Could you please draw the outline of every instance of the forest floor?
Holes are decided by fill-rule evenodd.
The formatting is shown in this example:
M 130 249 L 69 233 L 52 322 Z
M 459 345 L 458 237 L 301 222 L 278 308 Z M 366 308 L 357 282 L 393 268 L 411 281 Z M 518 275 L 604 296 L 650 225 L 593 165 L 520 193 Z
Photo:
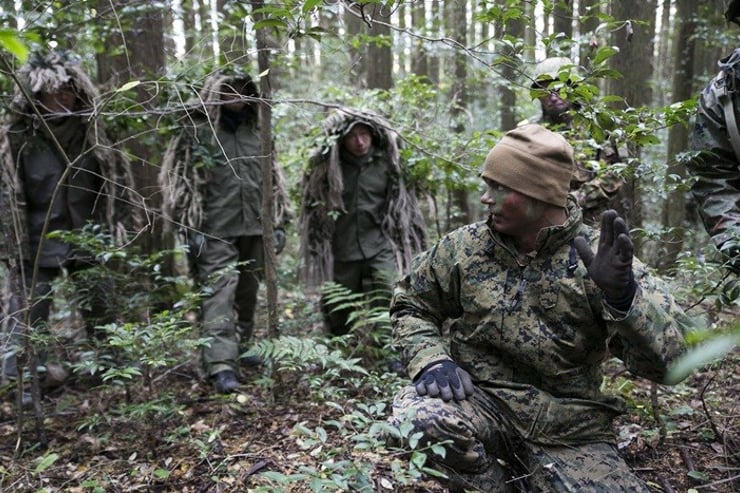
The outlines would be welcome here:
M 391 391 L 384 397 L 383 381 L 398 386 L 398 377 L 392 374 L 377 376 L 370 385 L 349 378 L 344 389 L 323 387 L 323 395 L 311 394 L 306 378 L 321 377 L 321 367 L 301 368 L 270 376 L 265 366 L 244 371 L 241 392 L 230 396 L 215 396 L 192 363 L 184 363 L 156 376 L 149 387 L 136 383 L 123 386 L 95 386 L 90 379 L 75 378 L 42 398 L 43 422 L 38 426 L 31 410 L 24 411 L 20 435 L 12 391 L 7 388 L 0 402 L 0 492 L 144 492 L 356 491 L 364 476 L 367 491 L 440 492 L 448 491 L 427 475 L 399 482 L 398 463 L 407 463 L 407 457 L 397 452 L 360 446 L 367 443 L 368 433 L 361 428 L 388 409 L 362 407 L 361 402 L 391 401 Z M 614 427 L 621 453 L 654 492 L 740 492 L 740 375 L 740 354 L 736 351 L 723 360 L 696 373 L 675 387 L 658 386 L 654 395 L 649 382 L 627 376 L 617 362 L 607 364 L 608 387 L 628 398 L 631 412 L 617 420 Z M 39 446 L 39 429 L 44 431 L 47 447 Z M 315 322 L 296 320 L 304 329 Z

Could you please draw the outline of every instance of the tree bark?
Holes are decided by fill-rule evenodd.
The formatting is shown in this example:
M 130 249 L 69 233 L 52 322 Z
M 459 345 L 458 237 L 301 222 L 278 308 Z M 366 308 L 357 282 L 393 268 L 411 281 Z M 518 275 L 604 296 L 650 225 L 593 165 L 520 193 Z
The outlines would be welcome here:
M 260 76 L 260 115 L 262 160 L 262 204 L 261 211 L 265 262 L 264 271 L 268 311 L 268 334 L 270 338 L 276 338 L 278 333 L 277 288 L 276 260 L 273 217 L 273 167 L 274 153 L 272 131 L 272 93 L 269 70 L 270 64 L 266 27 L 256 28 L 257 57 Z M 261 8 L 264 3 L 260 0 L 251 1 L 253 10 Z M 264 18 L 262 13 L 253 13 L 254 21 L 258 22 Z
M 456 133 L 463 133 L 466 129 L 464 119 L 467 112 L 468 97 L 467 90 L 467 58 L 463 50 L 457 50 L 454 56 L 454 77 L 452 81 L 450 99 L 450 114 L 452 122 L 452 131 Z M 467 189 L 463 186 L 450 190 L 451 198 L 451 210 L 448 214 L 448 230 L 467 224 L 471 221 L 471 213 Z M 460 46 L 466 46 L 467 28 L 465 21 L 467 0 L 447 4 L 446 28 L 451 34 L 451 38 Z
M 677 10 L 673 50 L 673 64 L 675 68 L 672 83 L 672 101 L 688 100 L 695 92 L 692 84 L 694 63 L 694 46 L 693 35 L 696 29 L 696 23 L 692 16 L 698 7 L 698 0 L 676 0 Z M 664 236 L 665 254 L 660 256 L 659 269 L 664 272 L 673 267 L 683 245 L 683 225 L 686 218 L 686 192 L 681 187 L 670 191 L 664 204 L 662 213 L 663 225 L 667 230 Z M 666 170 L 666 183 L 675 183 L 674 177 L 678 177 L 678 183 L 684 183 L 688 173 L 684 163 L 676 160 L 675 156 L 687 149 L 688 129 L 685 125 L 676 124 L 669 130 L 668 153 L 669 164 Z
M 149 7 L 136 0 L 98 0 L 99 12 L 106 12 L 112 25 L 131 26 L 123 32 L 117 31 L 104 40 L 105 49 L 98 57 L 98 78 L 107 88 L 115 89 L 127 82 L 136 80 L 143 81 L 160 76 L 164 72 L 165 64 L 163 21 L 161 7 Z M 139 130 L 138 138 L 127 140 L 127 147 L 132 157 L 132 170 L 137 191 L 144 199 L 148 209 L 154 213 L 147 214 L 151 224 L 150 234 L 139 236 L 140 245 L 145 252 L 152 253 L 168 249 L 173 241 L 162 236 L 162 222 L 158 213 L 161 203 L 161 196 L 158 184 L 159 169 L 154 158 L 155 142 L 159 137 L 156 131 L 156 122 L 146 117 L 142 121 L 145 128 Z M 135 88 L 135 97 L 138 104 L 132 111 L 141 111 L 143 115 L 157 105 L 156 95 L 147 84 L 141 84 Z M 119 135 L 115 138 L 131 137 Z M 135 9 L 127 8 L 136 5 Z
M 382 89 L 389 90 L 392 86 L 393 82 L 392 71 L 392 39 L 390 26 L 391 18 L 391 9 L 381 4 L 374 4 L 370 10 L 371 14 L 368 35 L 378 38 L 374 41 L 370 42 L 367 48 L 367 87 L 373 89 Z
M 624 76 L 620 79 L 611 79 L 608 85 L 610 94 L 623 97 L 627 107 L 637 108 L 650 105 L 652 101 L 651 79 L 653 72 L 653 53 L 655 29 L 656 0 L 648 0 L 637 2 L 630 0 L 616 0 L 611 3 L 611 15 L 617 19 L 626 21 L 624 25 L 613 33 L 612 43 L 620 48 L 619 54 L 611 59 L 612 67 Z M 626 213 L 626 219 L 630 228 L 641 228 L 643 224 L 642 192 L 640 186 L 639 170 L 633 168 L 633 172 L 626 180 L 625 191 L 628 207 Z M 630 145 L 630 157 L 639 158 L 641 150 L 636 146 Z M 635 245 L 638 256 L 641 249 L 641 242 L 636 237 Z M 647 24 L 638 24 L 632 20 L 643 20 Z

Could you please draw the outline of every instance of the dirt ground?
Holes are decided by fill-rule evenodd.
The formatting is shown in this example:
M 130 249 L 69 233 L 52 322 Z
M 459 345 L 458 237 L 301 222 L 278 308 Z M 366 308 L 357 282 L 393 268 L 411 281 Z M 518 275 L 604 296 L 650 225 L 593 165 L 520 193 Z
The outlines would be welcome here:
M 365 491 L 446 492 L 436 481 L 424 476 L 403 486 L 394 481 L 394 467 L 407 457 L 357 447 L 360 431 L 335 433 L 329 424 L 363 401 L 375 401 L 384 391 L 349 379 L 336 399 L 308 395 L 305 388 L 293 384 L 310 376 L 286 373 L 270 381 L 263 366 L 244 373 L 241 393 L 229 396 L 214 396 L 193 365 L 187 362 L 157 376 L 149 389 L 138 383 L 127 386 L 98 386 L 99 381 L 77 378 L 43 397 L 43 426 L 38 426 L 30 409 L 23 413 L 21 435 L 11 388 L 0 393 L 0 492 L 184 492 L 333 491 L 324 485 L 332 476 L 327 464 L 369 468 L 373 484 Z M 614 429 L 622 455 L 654 492 L 740 492 L 740 376 L 740 355 L 737 350 L 723 360 L 696 373 L 677 386 L 653 388 L 649 382 L 628 377 L 618 362 L 608 364 L 605 385 L 627 398 L 632 412 L 616 421 Z M 328 431 L 317 446 L 295 431 L 312 430 L 320 426 Z M 316 473 L 313 483 L 286 479 L 308 471 Z M 39 429 L 43 429 L 48 445 L 45 450 L 39 446 Z M 313 368 L 315 378 L 322 378 L 321 369 Z

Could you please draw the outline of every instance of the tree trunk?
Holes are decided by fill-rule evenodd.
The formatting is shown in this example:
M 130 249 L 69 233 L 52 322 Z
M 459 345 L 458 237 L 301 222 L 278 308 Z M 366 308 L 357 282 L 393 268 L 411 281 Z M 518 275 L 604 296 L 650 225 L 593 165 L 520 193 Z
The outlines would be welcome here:
M 501 81 L 498 88 L 500 105 L 500 130 L 505 131 L 515 128 L 519 120 L 517 116 L 516 107 L 516 102 L 515 81 L 517 74 L 516 70 L 517 66 L 514 56 L 514 50 L 507 45 L 504 45 L 500 55 L 506 59 L 501 66 Z M 500 25 L 496 26 L 496 38 L 500 39 L 506 34 L 514 37 L 521 38 L 524 36 L 524 22 L 520 19 L 510 19 L 507 25 Z M 502 1 L 502 7 L 505 7 L 505 1 Z
M 237 66 L 248 66 L 247 54 L 249 50 L 249 39 L 244 34 L 244 23 L 245 15 L 240 6 L 236 5 L 228 0 L 217 0 L 217 11 L 220 15 L 222 20 L 219 24 L 217 40 L 219 44 L 219 57 L 221 66 L 227 66 L 234 64 Z M 231 4 L 229 10 L 225 9 L 227 4 Z
M 696 29 L 696 23 L 692 16 L 698 7 L 698 0 L 677 0 L 677 10 L 673 51 L 673 63 L 675 67 L 672 84 L 672 101 L 681 101 L 690 98 L 694 92 L 693 86 L 694 46 L 693 36 Z M 686 215 L 686 192 L 680 188 L 670 191 L 663 207 L 663 226 L 668 229 L 664 236 L 665 254 L 660 256 L 659 269 L 664 272 L 673 267 L 683 245 L 683 226 Z M 670 128 L 668 146 L 668 154 L 669 164 L 666 170 L 666 183 L 674 182 L 673 176 L 679 177 L 679 183 L 685 182 L 687 171 L 684 162 L 676 161 L 675 156 L 687 149 L 688 128 L 683 125 L 677 124 Z
M 440 80 L 440 61 L 439 56 L 434 53 L 431 53 L 428 58 L 429 68 L 429 76 L 430 82 L 434 85 L 438 85 Z M 441 8 L 439 0 L 432 0 L 430 12 L 432 31 L 433 35 L 439 34 L 441 23 Z
M 454 57 L 454 77 L 452 81 L 450 100 L 450 114 L 452 121 L 452 131 L 456 133 L 464 133 L 466 128 L 464 121 L 467 110 L 467 57 L 462 51 L 457 50 Z M 451 210 L 448 214 L 448 230 L 467 224 L 472 221 L 467 189 L 463 186 L 451 189 Z M 466 46 L 467 28 L 465 21 L 467 1 L 461 1 L 447 4 L 447 17 L 446 29 L 452 33 L 451 38 L 460 46 Z
M 429 67 L 426 48 L 422 39 L 415 39 L 411 65 L 411 72 L 420 77 L 425 77 L 429 80 Z M 426 15 L 425 2 L 419 2 L 411 7 L 412 24 L 415 31 L 426 35 Z
M 108 38 L 103 40 L 105 47 L 102 54 L 98 55 L 98 76 L 100 81 L 109 88 L 114 89 L 129 81 L 144 81 L 164 74 L 165 62 L 163 25 L 161 7 L 146 7 L 136 0 L 99 0 L 99 11 L 107 14 L 109 22 L 113 25 L 131 26 L 126 30 L 113 32 Z M 142 117 L 144 128 L 138 131 L 138 138 L 127 140 L 127 146 L 132 158 L 132 170 L 137 191 L 144 199 L 149 211 L 159 211 L 161 199 L 158 183 L 158 158 L 153 155 L 159 136 L 156 130 L 156 121 Z M 168 249 L 172 242 L 163 238 L 161 216 L 156 212 L 148 215 L 151 225 L 150 234 L 139 236 L 140 245 L 145 252 L 152 253 Z M 156 106 L 156 96 L 145 83 L 134 88 L 138 107 L 130 110 L 145 113 Z M 118 135 L 113 138 L 132 137 Z M 106 56 L 112 52 L 116 55 Z
M 277 290 L 276 258 L 274 237 L 273 212 L 273 166 L 274 154 L 272 131 L 272 93 L 269 70 L 270 66 L 266 32 L 267 28 L 262 27 L 256 30 L 256 37 L 260 78 L 260 115 L 262 160 L 262 173 L 263 177 L 262 192 L 263 198 L 261 212 L 263 231 L 265 265 L 264 270 L 268 310 L 268 334 L 270 338 L 277 338 L 278 332 Z M 253 11 L 261 8 L 264 3 L 260 0 L 252 0 Z M 253 13 L 254 21 L 258 22 L 264 18 L 262 13 Z
M 612 68 L 622 73 L 623 78 L 610 80 L 608 85 L 610 94 L 623 97 L 627 107 L 636 107 L 649 106 L 652 102 L 651 78 L 653 73 L 653 53 L 655 29 L 656 0 L 648 0 L 637 2 L 630 0 L 616 0 L 611 2 L 612 16 L 619 20 L 626 20 L 625 25 L 613 33 L 612 43 L 621 51 L 611 59 Z M 626 219 L 631 229 L 641 228 L 643 224 L 642 209 L 642 196 L 640 186 L 640 170 L 633 168 L 633 173 L 626 179 L 625 192 L 627 204 Z M 630 157 L 637 158 L 639 163 L 640 149 L 636 146 L 630 145 Z M 638 256 L 641 249 L 641 243 L 636 237 L 635 245 Z M 634 23 L 629 19 L 644 21 L 647 25 Z
M 373 37 L 377 37 L 379 39 L 370 42 L 367 48 L 367 87 L 373 89 L 382 89 L 389 90 L 392 86 L 392 54 L 391 43 L 392 39 L 390 26 L 391 18 L 391 9 L 381 4 L 374 4 L 371 9 L 365 9 L 370 11 L 372 16 L 368 34 Z
M 359 89 L 368 87 L 366 82 L 368 70 L 366 58 L 363 50 L 353 43 L 348 44 L 350 86 L 351 85 Z M 365 24 L 360 7 L 355 5 L 348 7 L 344 10 L 344 21 L 349 39 L 357 39 L 363 32 Z
M 562 1 L 563 0 L 555 2 L 555 3 L 552 15 L 553 17 L 553 33 L 563 33 L 566 40 L 571 40 L 573 37 L 573 6 L 570 2 Z
M 599 0 L 581 0 L 579 3 L 579 17 L 578 19 L 579 33 L 584 40 L 579 49 L 579 63 L 584 66 L 586 61 L 593 54 L 598 46 L 598 42 L 596 39 L 595 32 L 599 24 L 598 15 L 600 11 Z

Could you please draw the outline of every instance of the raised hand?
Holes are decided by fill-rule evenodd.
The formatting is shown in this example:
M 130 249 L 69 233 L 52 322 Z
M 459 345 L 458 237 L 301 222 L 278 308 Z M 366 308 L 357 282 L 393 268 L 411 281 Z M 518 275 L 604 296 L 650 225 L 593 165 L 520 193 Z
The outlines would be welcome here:
M 585 238 L 577 237 L 574 241 L 576 249 L 588 271 L 589 275 L 596 285 L 603 290 L 607 301 L 631 301 L 636 287 L 632 270 L 632 265 L 634 254 L 634 246 L 624 221 L 615 210 L 606 210 L 601 217 L 601 227 L 598 251 L 594 254 Z

